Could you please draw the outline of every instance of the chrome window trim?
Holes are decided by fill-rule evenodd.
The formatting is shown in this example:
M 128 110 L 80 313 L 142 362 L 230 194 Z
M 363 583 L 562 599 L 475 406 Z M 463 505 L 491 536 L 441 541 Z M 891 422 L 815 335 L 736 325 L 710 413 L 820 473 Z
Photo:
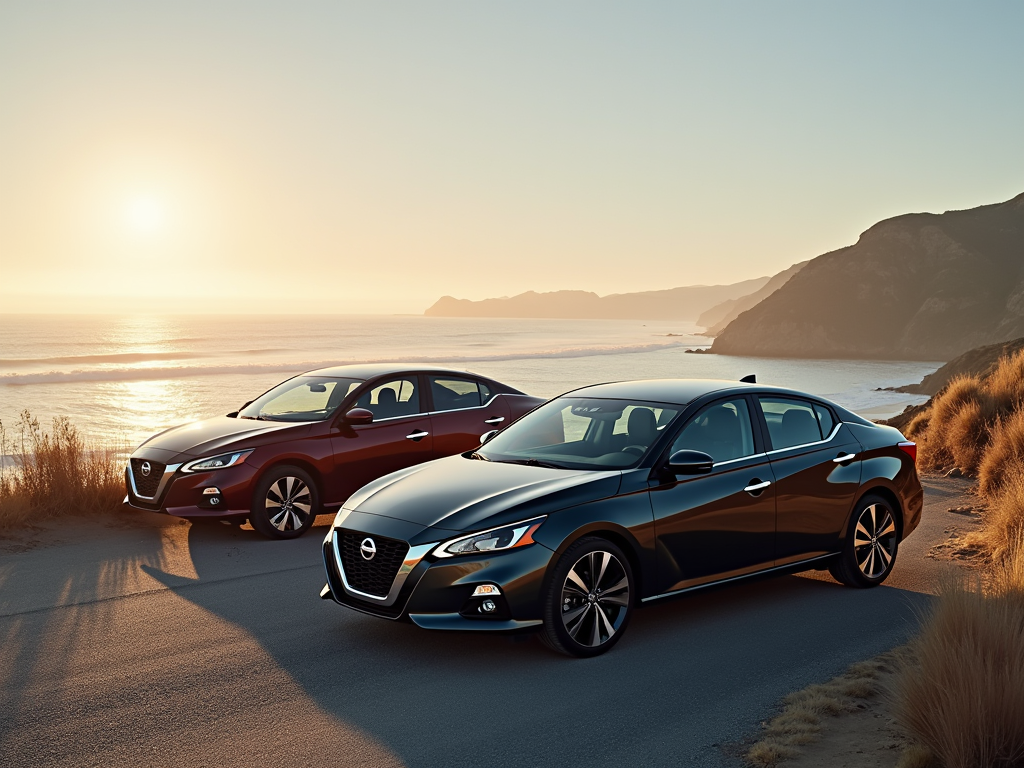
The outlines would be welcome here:
M 431 414 L 427 412 L 421 412 L 421 413 L 383 418 L 374 420 L 368 424 L 350 425 L 354 428 L 365 427 L 372 427 L 374 424 L 401 419 L 406 419 L 422 417 L 427 417 Z
M 336 565 L 345 591 L 351 596 L 376 603 L 383 606 L 390 606 L 394 604 L 406 580 L 411 572 L 438 542 L 412 547 L 408 551 L 387 595 L 383 597 L 370 594 L 352 588 L 348 582 L 342 562 L 338 540 L 338 528 L 331 531 L 331 542 Z
M 485 404 L 478 406 L 474 406 L 463 408 L 451 409 L 436 411 L 431 411 L 426 415 L 437 415 L 472 410 L 477 410 L 489 407 L 493 401 L 505 393 L 498 393 L 493 395 Z
M 829 437 L 825 439 L 808 443 L 790 446 L 783 448 L 775 449 L 766 452 L 769 456 L 773 454 L 817 445 L 823 445 L 832 441 L 836 436 L 843 425 L 843 422 L 838 422 Z
M 723 579 L 715 580 L 649 597 L 642 598 L 641 602 L 647 602 L 696 590 L 769 573 L 774 571 L 796 567 L 809 563 L 837 556 L 840 553 L 830 553 L 804 560 L 760 570 Z
M 712 468 L 730 464 L 737 462 L 757 458 L 768 456 L 766 452 L 762 452 L 720 462 L 715 462 L 712 464 Z
M 154 501 L 160 498 L 170 479 L 182 465 L 181 463 L 170 465 L 165 465 L 165 470 L 159 482 L 154 496 L 148 497 L 138 493 L 134 477 L 134 471 L 129 460 L 127 468 L 127 473 L 132 494 L 139 499 L 147 501 Z

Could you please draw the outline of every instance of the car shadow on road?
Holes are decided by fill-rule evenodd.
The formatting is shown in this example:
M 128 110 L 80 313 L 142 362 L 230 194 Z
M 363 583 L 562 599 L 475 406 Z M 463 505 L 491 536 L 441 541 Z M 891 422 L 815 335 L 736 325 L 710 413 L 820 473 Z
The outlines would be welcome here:
M 740 582 L 658 602 L 635 612 L 627 634 L 611 653 L 586 661 L 556 656 L 534 640 L 518 641 L 486 634 L 429 632 L 408 624 L 369 617 L 317 597 L 324 580 L 319 553 L 322 527 L 298 541 L 252 543 L 248 533 L 196 526 L 189 533 L 189 547 L 197 579 L 189 585 L 167 582 L 180 596 L 247 631 L 304 690 L 319 709 L 374 737 L 409 765 L 633 764 L 718 764 L 725 759 L 718 746 L 747 734 L 787 692 L 838 673 L 848 665 L 902 643 L 913 631 L 928 596 L 886 587 L 870 590 L 849 589 L 830 582 L 789 575 Z M 221 552 L 233 536 L 275 561 L 276 572 L 228 579 Z M 145 569 L 159 580 L 159 569 Z

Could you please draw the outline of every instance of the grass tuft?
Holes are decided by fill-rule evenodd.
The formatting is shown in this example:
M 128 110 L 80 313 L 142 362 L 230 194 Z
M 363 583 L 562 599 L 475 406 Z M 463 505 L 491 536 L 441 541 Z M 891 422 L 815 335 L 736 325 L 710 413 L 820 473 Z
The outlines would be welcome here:
M 123 466 L 116 451 L 89 445 L 67 418 L 54 418 L 51 432 L 44 430 L 27 410 L 18 418 L 16 439 L 11 439 L 0 422 L 0 531 L 20 527 L 37 520 L 71 514 L 95 514 L 117 510 L 124 495 Z
M 971 766 L 1010 766 L 1024 764 L 1024 537 L 1012 544 L 1005 559 L 993 566 L 990 585 L 983 591 L 980 581 L 958 572 L 945 575 L 940 596 L 913 645 L 913 653 L 899 675 L 896 692 L 896 718 L 940 765 L 955 768 Z

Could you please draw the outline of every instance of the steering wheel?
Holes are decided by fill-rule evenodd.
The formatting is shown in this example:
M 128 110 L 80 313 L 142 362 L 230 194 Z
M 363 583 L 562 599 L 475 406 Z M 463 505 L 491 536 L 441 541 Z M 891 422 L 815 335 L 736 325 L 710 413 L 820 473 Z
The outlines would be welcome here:
M 630 445 L 624 447 L 621 452 L 626 452 L 633 453 L 638 456 L 642 456 L 647 448 L 646 446 L 636 445 Z

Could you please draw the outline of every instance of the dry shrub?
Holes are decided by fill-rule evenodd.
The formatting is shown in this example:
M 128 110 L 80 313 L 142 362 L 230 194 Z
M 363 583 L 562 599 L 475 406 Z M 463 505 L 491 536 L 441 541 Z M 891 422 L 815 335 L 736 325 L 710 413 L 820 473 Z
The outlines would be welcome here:
M 19 432 L 17 440 L 10 441 L 0 422 L 0 454 L 3 462 L 0 466 L 0 529 L 17 527 L 37 519 L 72 514 L 90 514 L 116 510 L 124 494 L 122 467 L 114 450 L 96 448 L 87 444 L 72 424 L 64 417 L 54 418 L 52 432 L 42 430 L 38 422 L 26 411 L 21 414 L 17 425 Z
M 997 495 L 1004 482 L 1011 477 L 1019 476 L 1024 465 L 1024 410 L 1017 410 L 1004 419 L 998 420 L 992 431 L 991 440 L 979 468 L 979 489 L 985 495 L 992 496 Z
M 896 694 L 896 718 L 945 768 L 967 768 L 973 766 L 1015 766 L 1024 764 L 1024 579 L 1024 540 L 1016 541 L 1007 559 L 994 567 L 992 582 L 986 595 L 978 581 L 969 582 L 963 573 L 948 573 L 943 580 L 941 594 L 913 646 L 913 660 L 900 673 Z
M 1007 412 L 1021 407 L 1024 403 L 1024 350 L 1010 357 L 1004 357 L 1000 359 L 994 371 L 986 378 L 985 383 L 987 390 L 994 399 L 1001 404 L 1003 410 Z
M 955 465 L 954 446 L 951 442 L 950 428 L 957 420 L 965 407 L 977 407 L 984 413 L 991 409 L 981 405 L 987 398 L 981 379 L 976 376 L 966 376 L 962 375 L 953 379 L 944 391 L 935 397 L 931 410 L 926 439 L 921 446 L 920 454 L 920 464 L 927 469 L 940 470 Z
M 912 438 L 924 435 L 927 431 L 931 420 L 931 413 L 930 409 L 917 414 L 909 423 L 905 431 L 906 436 Z
M 1010 561 L 1015 548 L 1024 537 L 1024 466 L 1015 465 L 1008 477 L 993 495 L 983 517 L 981 530 L 968 540 L 968 544 L 980 545 L 990 556 L 993 561 L 1003 563 Z
M 948 424 L 945 435 L 946 450 L 951 457 L 955 466 L 959 468 L 966 474 L 975 475 L 983 458 L 988 444 L 991 425 L 994 415 L 990 400 L 986 398 L 980 402 L 966 402 L 953 415 Z

